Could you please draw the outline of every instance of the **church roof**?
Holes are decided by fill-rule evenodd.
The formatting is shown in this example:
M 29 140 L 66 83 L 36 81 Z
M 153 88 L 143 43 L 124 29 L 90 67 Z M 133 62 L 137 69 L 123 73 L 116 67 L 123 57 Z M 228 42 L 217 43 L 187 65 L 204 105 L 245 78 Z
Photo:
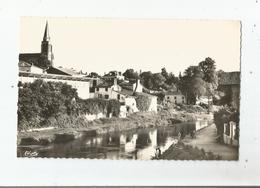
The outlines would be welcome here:
M 19 64 L 17 65 L 21 66 L 24 65 L 25 61 L 28 64 L 32 64 L 30 65 L 34 64 L 36 66 L 38 65 L 41 54 L 39 53 L 22 53 L 20 54 L 19 55 Z M 23 64 L 20 63 L 24 62 L 23 63 Z
M 75 70 L 61 67 L 54 67 L 52 66 L 47 69 L 47 73 L 52 74 L 58 74 L 72 76 L 78 75 L 78 74 Z

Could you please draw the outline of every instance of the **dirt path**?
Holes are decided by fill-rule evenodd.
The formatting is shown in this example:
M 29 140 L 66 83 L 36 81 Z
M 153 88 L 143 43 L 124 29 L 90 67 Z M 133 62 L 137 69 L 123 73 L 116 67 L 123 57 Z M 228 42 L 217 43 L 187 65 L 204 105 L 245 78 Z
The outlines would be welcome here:
M 196 138 L 192 139 L 188 136 L 187 135 L 185 139 L 183 139 L 183 143 L 188 144 L 193 146 L 197 146 L 198 148 L 202 148 L 206 151 L 208 152 L 210 151 L 214 153 L 215 154 L 221 155 L 223 160 L 237 160 L 238 158 L 238 152 L 237 148 L 230 146 L 218 143 L 217 144 L 216 137 L 216 132 L 217 132 L 216 128 L 214 124 L 211 125 L 201 130 L 196 133 Z

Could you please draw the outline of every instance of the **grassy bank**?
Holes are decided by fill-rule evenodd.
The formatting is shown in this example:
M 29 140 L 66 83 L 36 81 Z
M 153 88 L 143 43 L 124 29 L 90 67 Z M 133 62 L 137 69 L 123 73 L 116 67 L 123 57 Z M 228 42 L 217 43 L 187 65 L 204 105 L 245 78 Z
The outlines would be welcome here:
M 103 118 L 92 121 L 87 121 L 82 118 L 79 122 L 71 117 L 71 121 L 76 123 L 72 126 L 68 126 L 68 124 L 62 124 L 62 122 L 59 122 L 59 126 L 54 128 L 50 130 L 34 131 L 33 132 L 21 131 L 18 132 L 18 144 L 24 145 L 37 144 L 42 145 L 54 142 L 56 142 L 57 138 L 63 136 L 72 140 L 80 136 L 80 133 L 85 132 L 84 134 L 88 133 L 95 134 L 101 134 L 109 132 L 129 130 L 137 128 L 141 128 L 156 127 L 167 126 L 172 125 L 176 123 L 187 122 L 192 122 L 199 118 L 208 118 L 208 115 L 203 113 L 188 113 L 184 111 L 167 110 L 163 110 L 157 113 L 151 112 L 141 112 L 135 113 L 131 115 L 126 118 L 114 118 L 116 117 L 108 118 Z M 54 123 L 51 124 L 55 125 Z
M 159 158 L 159 159 L 170 160 L 221 160 L 221 156 L 217 155 L 215 155 L 211 152 L 206 152 L 202 149 L 196 148 L 198 147 L 193 147 L 189 145 L 185 145 L 184 143 L 180 142 L 175 145 L 171 145 Z

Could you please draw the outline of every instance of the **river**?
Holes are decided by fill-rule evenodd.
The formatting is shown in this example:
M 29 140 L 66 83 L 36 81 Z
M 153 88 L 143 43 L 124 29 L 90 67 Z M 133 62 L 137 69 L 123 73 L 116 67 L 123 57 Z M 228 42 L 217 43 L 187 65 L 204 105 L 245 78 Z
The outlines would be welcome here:
M 67 158 L 76 158 L 119 159 L 135 159 L 148 160 L 155 156 L 156 148 L 160 148 L 161 152 L 163 152 L 169 148 L 176 141 L 178 137 L 178 132 L 181 130 L 174 126 L 167 126 L 169 127 L 149 128 L 142 128 L 136 129 L 129 131 L 115 132 L 99 135 L 93 136 L 85 135 L 75 140 L 65 143 L 59 143 L 51 144 L 47 146 L 19 146 L 17 150 L 17 157 L 44 157 Z M 183 125 L 192 125 L 190 124 L 185 124 L 178 127 L 186 127 Z

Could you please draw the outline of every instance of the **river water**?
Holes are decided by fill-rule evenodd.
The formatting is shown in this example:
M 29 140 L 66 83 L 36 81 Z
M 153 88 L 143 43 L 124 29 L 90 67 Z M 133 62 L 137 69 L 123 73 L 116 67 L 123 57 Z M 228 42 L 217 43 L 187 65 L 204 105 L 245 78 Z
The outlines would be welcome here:
M 148 128 L 142 128 L 136 129 L 129 131 L 106 133 L 101 135 L 91 136 L 84 135 L 78 139 L 65 143 L 51 144 L 47 146 L 19 146 L 17 152 L 18 157 L 50 157 L 81 158 L 87 158 L 110 159 L 135 159 L 148 160 L 155 156 L 156 148 L 160 147 L 158 148 L 163 152 L 169 148 L 177 139 L 179 130 L 177 130 L 175 126 L 168 126 L 170 127 Z

